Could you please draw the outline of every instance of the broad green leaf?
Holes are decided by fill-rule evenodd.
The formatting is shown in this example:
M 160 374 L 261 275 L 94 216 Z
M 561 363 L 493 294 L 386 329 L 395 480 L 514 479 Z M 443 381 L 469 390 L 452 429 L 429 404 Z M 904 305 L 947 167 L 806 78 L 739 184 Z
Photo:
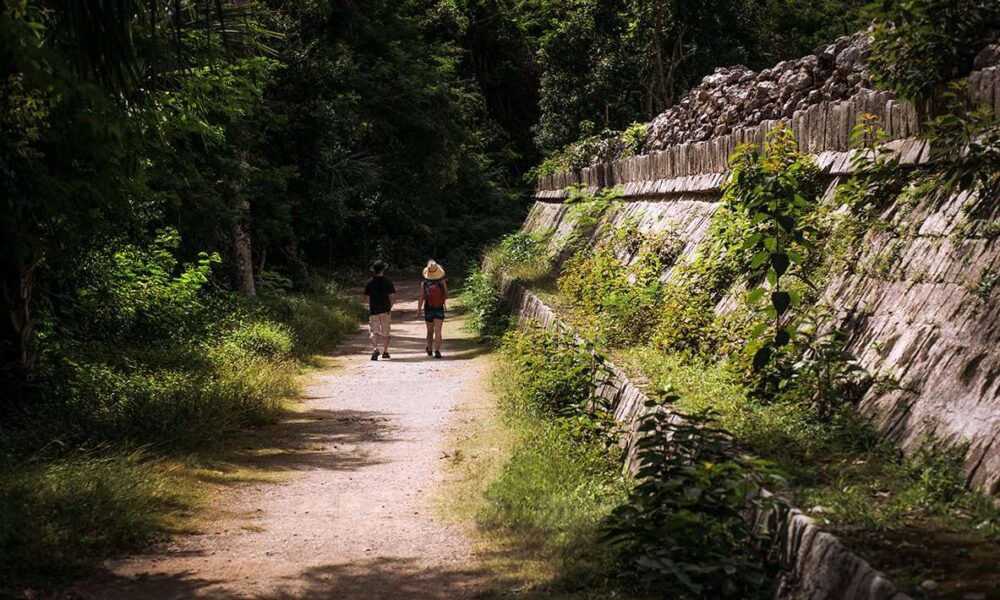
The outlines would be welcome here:
M 782 276 L 787 270 L 790 263 L 788 255 L 784 253 L 775 253 L 770 256 L 772 266 L 778 277 Z
M 788 292 L 782 291 L 771 293 L 771 301 L 778 315 L 784 314 L 784 313 L 788 308 L 790 304 L 790 297 Z
M 760 370 L 769 363 L 773 353 L 771 346 L 765 346 L 759 349 L 758 349 L 753 358 L 752 362 L 754 370 Z

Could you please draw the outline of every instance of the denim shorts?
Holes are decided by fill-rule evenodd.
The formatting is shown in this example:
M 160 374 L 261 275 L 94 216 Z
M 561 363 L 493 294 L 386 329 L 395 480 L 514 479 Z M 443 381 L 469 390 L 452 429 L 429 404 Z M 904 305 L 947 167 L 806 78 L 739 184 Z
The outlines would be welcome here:
M 444 308 L 434 308 L 424 307 L 424 315 L 425 321 L 429 323 L 435 320 L 444 320 L 445 316 L 445 312 Z

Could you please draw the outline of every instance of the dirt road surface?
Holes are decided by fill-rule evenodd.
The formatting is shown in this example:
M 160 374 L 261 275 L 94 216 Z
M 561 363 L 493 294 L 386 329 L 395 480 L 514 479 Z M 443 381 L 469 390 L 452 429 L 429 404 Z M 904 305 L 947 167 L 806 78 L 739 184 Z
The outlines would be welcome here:
M 248 467 L 289 474 L 279 483 L 244 483 L 221 492 L 215 503 L 220 515 L 196 535 L 183 536 L 143 554 L 108 563 L 105 572 L 73 589 L 69 597 L 91 599 L 273 598 L 278 599 L 417 599 L 460 598 L 478 595 L 488 579 L 476 566 L 469 542 L 460 527 L 441 522 L 433 496 L 446 475 L 445 453 L 456 409 L 486 393 L 487 350 L 459 329 L 459 318 L 446 319 L 444 359 L 428 358 L 424 351 L 425 324 L 414 315 L 417 283 L 398 284 L 397 307 L 393 317 L 392 360 L 370 361 L 367 327 L 359 331 L 338 349 L 334 366 L 309 375 L 303 401 L 296 414 L 253 435 L 268 452 L 247 452 Z

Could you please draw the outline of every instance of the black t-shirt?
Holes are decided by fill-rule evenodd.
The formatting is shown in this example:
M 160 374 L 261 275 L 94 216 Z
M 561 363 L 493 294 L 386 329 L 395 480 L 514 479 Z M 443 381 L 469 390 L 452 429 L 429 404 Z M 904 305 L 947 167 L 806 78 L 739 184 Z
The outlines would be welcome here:
M 369 299 L 370 314 L 375 315 L 389 312 L 391 308 L 390 294 L 395 294 L 396 291 L 392 282 L 384 276 L 375 276 L 369 280 L 365 287 L 364 293 Z

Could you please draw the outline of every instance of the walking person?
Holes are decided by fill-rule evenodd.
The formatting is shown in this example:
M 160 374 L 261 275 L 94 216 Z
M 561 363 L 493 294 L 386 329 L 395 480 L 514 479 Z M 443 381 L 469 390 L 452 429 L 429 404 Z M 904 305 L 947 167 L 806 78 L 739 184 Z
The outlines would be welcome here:
M 418 317 L 423 314 L 427 329 L 426 344 L 426 355 L 442 358 L 441 352 L 443 324 L 445 316 L 445 307 L 448 296 L 447 285 L 445 281 L 445 270 L 432 259 L 423 270 L 423 280 L 421 284 L 421 293 L 418 301 L 417 312 Z
M 377 361 L 380 357 L 390 359 L 389 349 L 391 322 L 391 311 L 394 304 L 396 291 L 392 282 L 384 275 L 388 265 L 383 261 L 379 260 L 372 264 L 372 277 L 365 286 L 364 293 L 369 302 L 370 320 L 370 336 L 372 347 L 371 361 Z M 380 355 L 378 342 L 380 337 L 384 340 Z

